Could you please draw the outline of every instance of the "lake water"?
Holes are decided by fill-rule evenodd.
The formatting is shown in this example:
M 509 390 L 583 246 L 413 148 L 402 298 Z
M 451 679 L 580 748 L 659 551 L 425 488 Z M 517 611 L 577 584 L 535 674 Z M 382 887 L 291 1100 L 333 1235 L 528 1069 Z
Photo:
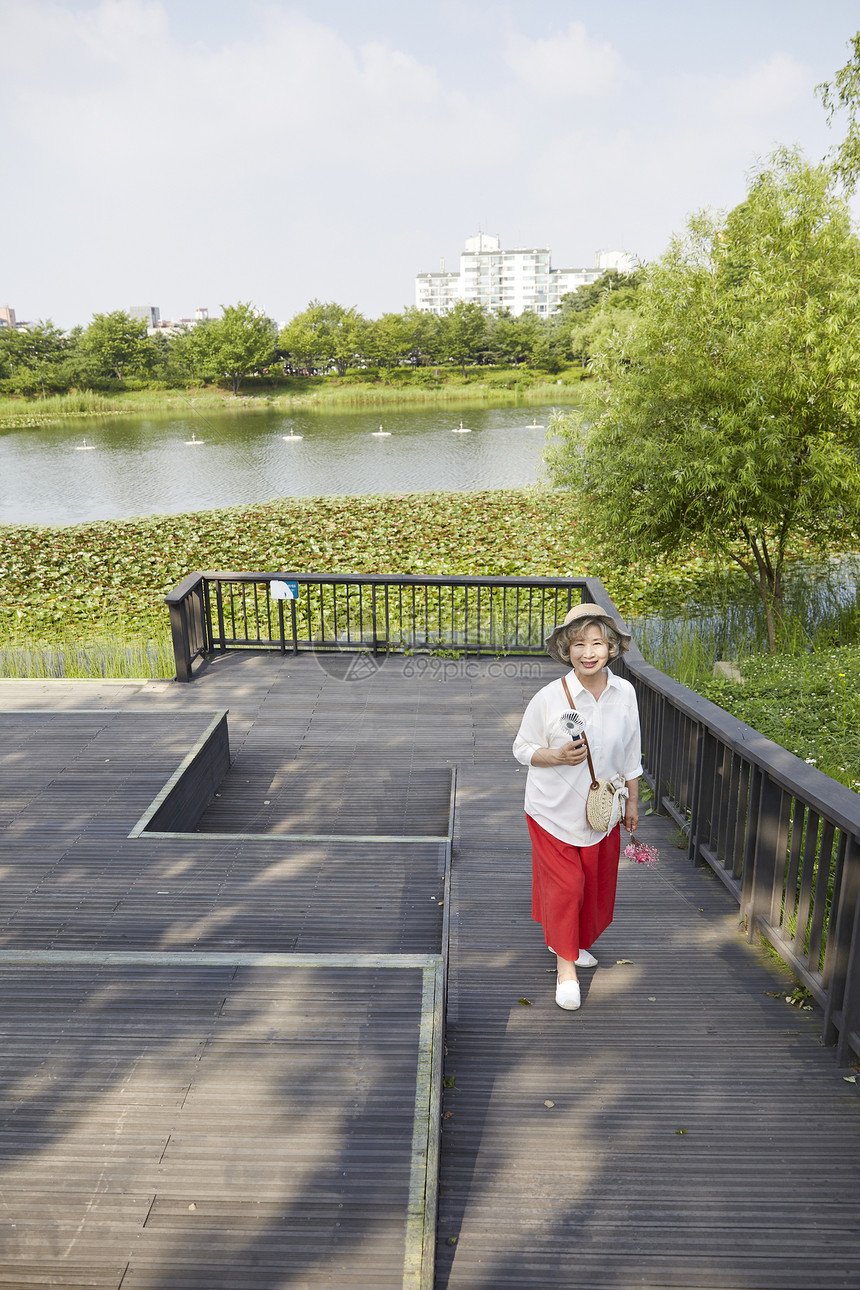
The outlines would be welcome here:
M 278 497 L 519 487 L 540 479 L 548 407 L 455 409 L 437 407 L 380 411 L 208 413 L 199 417 L 191 409 L 177 417 L 105 417 L 0 433 L 0 523 L 58 524 L 239 505 Z

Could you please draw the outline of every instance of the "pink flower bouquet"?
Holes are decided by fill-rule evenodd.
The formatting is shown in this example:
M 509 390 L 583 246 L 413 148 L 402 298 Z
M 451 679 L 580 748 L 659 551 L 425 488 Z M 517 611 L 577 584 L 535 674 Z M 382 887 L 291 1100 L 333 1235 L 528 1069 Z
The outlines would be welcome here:
M 659 861 L 659 853 L 657 849 L 639 841 L 631 834 L 630 841 L 624 850 L 624 856 L 633 862 L 653 866 Z

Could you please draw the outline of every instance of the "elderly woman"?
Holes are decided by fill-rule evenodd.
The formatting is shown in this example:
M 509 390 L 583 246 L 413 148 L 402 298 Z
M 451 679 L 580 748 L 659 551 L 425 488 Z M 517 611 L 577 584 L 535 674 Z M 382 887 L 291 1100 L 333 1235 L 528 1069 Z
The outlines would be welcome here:
M 589 948 L 612 921 L 620 850 L 620 829 L 617 823 L 606 834 L 593 830 L 586 817 L 586 800 L 591 782 L 587 761 L 589 750 L 597 779 L 619 778 L 626 786 L 619 791 L 625 828 L 632 834 L 638 824 L 638 780 L 642 772 L 638 709 L 633 686 L 607 669 L 609 661 L 628 649 L 630 637 L 606 611 L 593 603 L 575 606 L 547 640 L 548 654 L 573 670 L 539 690 L 527 707 L 512 750 L 517 760 L 529 767 L 524 805 L 532 844 L 533 876 L 532 917 L 543 926 L 547 946 L 558 960 L 556 1003 L 566 1010 L 578 1009 L 581 999 L 576 969 L 598 965 Z M 584 737 L 571 738 L 571 728 L 584 725 Z

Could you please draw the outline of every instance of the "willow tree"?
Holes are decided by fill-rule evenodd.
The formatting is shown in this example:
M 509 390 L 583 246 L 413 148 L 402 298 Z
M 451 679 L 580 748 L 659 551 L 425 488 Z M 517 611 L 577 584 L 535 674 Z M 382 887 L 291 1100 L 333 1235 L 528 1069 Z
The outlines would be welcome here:
M 836 74 L 833 81 L 820 84 L 815 89 L 826 110 L 828 124 L 832 125 L 837 118 L 844 121 L 846 129 L 844 140 L 833 150 L 832 168 L 849 193 L 854 191 L 860 178 L 860 31 L 854 35 L 849 43 L 851 55 L 848 61 Z
M 792 549 L 822 549 L 856 542 L 860 520 L 860 345 L 857 302 L 860 289 L 860 248 L 845 204 L 827 167 L 810 165 L 796 152 L 780 149 L 752 179 L 746 201 L 727 216 L 697 215 L 658 262 L 644 271 L 637 320 L 631 329 L 611 336 L 593 362 L 590 403 L 581 422 L 559 417 L 549 462 L 557 484 L 577 486 L 589 503 L 594 524 L 629 552 L 670 554 L 694 544 L 739 566 L 754 584 L 765 612 L 770 648 L 776 649 L 783 612 L 784 565 Z

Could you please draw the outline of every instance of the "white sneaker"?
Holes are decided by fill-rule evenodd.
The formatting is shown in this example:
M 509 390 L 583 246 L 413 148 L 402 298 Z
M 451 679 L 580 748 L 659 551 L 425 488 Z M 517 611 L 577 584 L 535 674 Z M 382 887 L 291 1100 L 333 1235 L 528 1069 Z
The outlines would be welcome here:
M 591 954 L 588 950 L 581 950 L 576 960 L 574 961 L 577 968 L 592 968 L 598 966 L 598 961 L 595 956 Z M 556 954 L 556 951 L 548 945 L 548 949 L 551 954 Z
M 580 987 L 578 981 L 573 980 L 562 983 L 558 981 L 555 996 L 556 1004 L 566 1010 L 576 1010 L 580 1008 L 581 1002 Z

